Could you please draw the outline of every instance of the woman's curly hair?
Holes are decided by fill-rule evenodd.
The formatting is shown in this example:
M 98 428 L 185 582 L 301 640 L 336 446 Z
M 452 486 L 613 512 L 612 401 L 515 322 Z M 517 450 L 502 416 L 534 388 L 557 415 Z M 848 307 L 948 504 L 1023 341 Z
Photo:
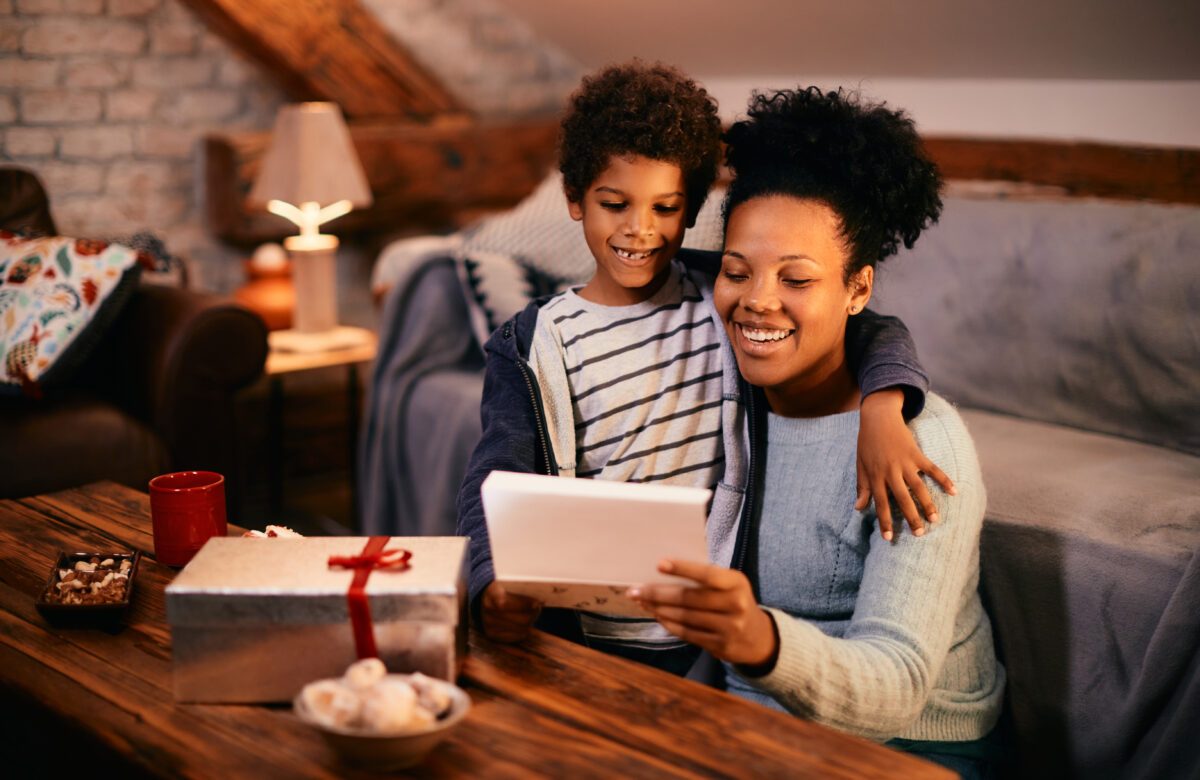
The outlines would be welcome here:
M 685 180 L 688 224 L 694 221 L 716 177 L 720 154 L 720 123 L 715 102 L 704 89 L 676 69 L 660 63 L 648 65 L 636 59 L 627 64 L 611 66 L 585 79 L 572 96 L 567 114 L 562 121 L 559 143 L 559 167 L 563 175 L 566 198 L 579 203 L 589 186 L 609 166 L 613 158 L 635 155 L 679 165 Z
M 939 193 L 943 182 L 937 167 L 926 155 L 912 120 L 902 111 L 859 101 L 858 95 L 808 88 L 804 90 L 785 90 L 752 96 L 747 119 L 734 124 L 724 136 L 727 145 L 726 160 L 734 175 L 722 210 L 725 223 L 736 207 L 753 198 L 766 195 L 785 195 L 824 202 L 838 215 L 850 255 L 845 272 L 846 281 L 864 266 L 873 266 L 898 251 L 900 242 L 910 249 L 924 228 L 938 219 L 943 205 Z

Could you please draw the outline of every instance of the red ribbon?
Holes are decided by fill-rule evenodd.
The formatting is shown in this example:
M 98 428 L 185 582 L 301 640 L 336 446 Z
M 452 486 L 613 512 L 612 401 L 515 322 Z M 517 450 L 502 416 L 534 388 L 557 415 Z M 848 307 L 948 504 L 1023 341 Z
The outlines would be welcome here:
M 354 568 L 355 572 L 347 593 L 347 601 L 358 659 L 378 657 L 369 605 L 365 587 L 371 572 L 375 569 L 402 571 L 410 568 L 411 551 L 401 549 L 383 550 L 390 536 L 375 536 L 369 538 L 361 554 L 354 556 L 329 556 L 328 567 Z

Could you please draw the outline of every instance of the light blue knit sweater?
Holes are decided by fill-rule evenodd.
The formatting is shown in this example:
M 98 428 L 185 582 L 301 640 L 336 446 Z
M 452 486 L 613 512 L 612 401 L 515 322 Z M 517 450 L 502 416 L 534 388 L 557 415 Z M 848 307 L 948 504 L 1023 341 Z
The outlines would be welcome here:
M 922 451 L 953 478 L 959 495 L 950 497 L 926 479 L 941 520 L 918 539 L 898 526 L 893 544 L 880 538 L 874 510 L 854 511 L 858 411 L 807 420 L 770 416 L 764 504 L 757 545 L 760 598 L 776 619 L 781 641 L 778 663 L 768 675 L 748 680 L 727 665 L 727 682 L 732 693 L 877 741 L 898 737 L 917 740 L 963 741 L 981 738 L 993 728 L 1001 710 L 1005 673 L 994 654 L 991 626 L 978 596 L 978 545 L 986 498 L 973 443 L 955 409 L 942 398 L 929 393 L 923 412 L 909 425 Z

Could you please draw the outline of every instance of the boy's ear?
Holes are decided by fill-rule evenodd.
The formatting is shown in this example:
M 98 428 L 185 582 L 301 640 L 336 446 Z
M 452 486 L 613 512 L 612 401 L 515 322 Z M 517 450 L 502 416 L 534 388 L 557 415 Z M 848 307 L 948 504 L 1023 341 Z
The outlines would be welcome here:
M 572 219 L 576 221 L 581 221 L 583 218 L 583 207 L 581 202 L 568 200 L 568 210 Z

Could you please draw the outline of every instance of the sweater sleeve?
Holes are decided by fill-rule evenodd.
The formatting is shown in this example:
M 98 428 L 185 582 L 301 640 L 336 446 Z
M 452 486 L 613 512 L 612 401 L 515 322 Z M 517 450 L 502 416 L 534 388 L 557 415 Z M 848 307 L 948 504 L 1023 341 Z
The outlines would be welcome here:
M 519 364 L 510 359 L 488 351 L 481 405 L 482 436 L 470 458 L 457 500 L 457 533 L 469 537 L 470 574 L 468 580 L 468 599 L 473 615 L 477 617 L 479 596 L 495 578 L 487 526 L 482 506 L 481 485 L 488 474 L 495 470 L 534 472 L 539 470 L 538 427 L 529 389 Z
M 930 382 L 918 359 L 915 345 L 908 329 L 899 318 L 880 314 L 868 309 L 848 319 L 846 333 L 846 353 L 851 368 L 856 371 L 859 385 L 863 396 L 890 387 L 900 387 L 904 393 L 903 414 L 906 420 L 914 419 L 923 409 Z
M 879 742 L 905 733 L 921 717 L 950 651 L 960 610 L 971 615 L 978 581 L 978 541 L 986 501 L 973 448 L 965 429 L 952 410 L 953 420 L 923 418 L 915 427 L 920 446 L 948 468 L 959 489 L 956 497 L 930 489 L 942 519 L 921 538 L 899 533 L 892 544 L 873 533 L 852 618 L 842 638 L 828 636 L 812 623 L 771 608 L 781 643 L 777 663 L 766 676 L 746 678 L 749 683 L 765 691 L 793 713 Z M 924 739 L 957 739 L 950 724 L 923 723 Z M 993 655 L 968 662 L 993 665 Z M 965 675 L 981 676 L 974 666 Z

